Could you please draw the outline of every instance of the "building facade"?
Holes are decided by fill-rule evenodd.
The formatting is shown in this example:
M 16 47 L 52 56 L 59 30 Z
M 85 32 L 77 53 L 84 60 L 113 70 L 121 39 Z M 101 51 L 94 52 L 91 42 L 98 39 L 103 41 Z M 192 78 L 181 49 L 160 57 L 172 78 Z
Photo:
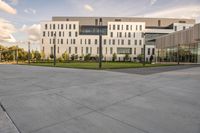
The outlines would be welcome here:
M 193 63 L 200 63 L 200 24 L 197 24 L 192 27 L 184 30 L 179 31 L 163 36 L 160 37 L 155 40 L 156 49 L 157 56 L 157 60 L 160 62 L 174 62 Z
M 155 45 L 152 44 L 150 40 L 162 35 L 166 35 L 175 31 L 186 29 L 194 25 L 196 20 L 188 19 L 169 19 L 147 18 L 118 18 L 108 17 L 102 18 L 103 22 L 101 26 L 99 26 L 99 18 L 91 17 L 53 17 L 51 21 L 46 21 L 41 23 L 41 49 L 45 54 L 46 58 L 50 58 L 50 55 L 54 53 L 54 43 L 56 43 L 56 54 L 58 58 L 66 51 L 70 57 L 75 54 L 79 59 L 89 54 L 93 57 L 97 57 L 99 54 L 99 27 L 102 31 L 102 45 L 103 49 L 102 52 L 103 56 L 103 60 L 109 61 L 112 60 L 113 54 L 117 54 L 117 61 L 123 61 L 126 54 L 129 54 L 130 58 L 132 61 L 137 59 L 137 56 L 143 54 L 144 44 L 146 44 L 146 60 L 148 61 L 151 55 L 155 55 Z

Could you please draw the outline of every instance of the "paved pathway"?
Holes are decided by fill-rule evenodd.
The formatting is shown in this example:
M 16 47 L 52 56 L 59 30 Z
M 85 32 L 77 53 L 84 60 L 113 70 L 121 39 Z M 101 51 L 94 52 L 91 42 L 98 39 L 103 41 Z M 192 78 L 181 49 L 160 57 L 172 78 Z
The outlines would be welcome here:
M 191 68 L 148 75 L 142 75 L 122 73 L 107 71 L 89 70 L 69 69 L 27 66 L 5 65 L 0 65 L 0 102 L 10 118 L 6 118 L 5 122 L 0 119 L 0 133 L 15 133 L 17 128 L 20 133 L 200 133 L 200 67 L 195 67 Z M 6 122 L 11 123 L 13 122 L 16 127 L 6 128 L 3 126 Z M 0 118 L 1 114 L 2 110 L 0 110 Z

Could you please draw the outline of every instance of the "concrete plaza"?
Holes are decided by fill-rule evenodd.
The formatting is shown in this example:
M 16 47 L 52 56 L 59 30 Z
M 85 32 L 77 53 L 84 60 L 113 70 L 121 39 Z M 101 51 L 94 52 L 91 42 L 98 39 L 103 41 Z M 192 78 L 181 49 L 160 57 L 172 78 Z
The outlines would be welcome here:
M 130 69 L 126 72 L 90 70 L 72 69 L 28 66 L 18 65 L 0 65 L 0 101 L 2 105 L 0 109 L 0 133 L 89 133 L 200 133 L 200 67 L 193 67 L 185 69 L 171 71 L 160 73 L 152 73 L 143 75 L 139 74 L 129 73 Z

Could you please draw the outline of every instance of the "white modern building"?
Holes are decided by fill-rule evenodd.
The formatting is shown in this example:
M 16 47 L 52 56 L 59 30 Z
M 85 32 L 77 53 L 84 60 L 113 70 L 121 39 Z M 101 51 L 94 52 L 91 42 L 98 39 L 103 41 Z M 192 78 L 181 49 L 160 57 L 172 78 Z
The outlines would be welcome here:
M 103 22 L 101 26 L 99 26 L 99 18 L 93 17 L 53 17 L 51 21 L 45 21 L 41 23 L 41 49 L 45 54 L 46 58 L 49 58 L 52 53 L 53 55 L 54 47 L 54 39 L 56 44 L 56 54 L 59 58 L 65 51 L 70 55 L 77 55 L 77 57 L 82 57 L 90 53 L 93 58 L 99 55 L 99 29 L 101 28 L 103 36 L 102 37 L 102 44 L 103 50 L 102 52 L 103 56 L 103 60 L 109 61 L 112 60 L 113 54 L 117 54 L 117 60 L 122 61 L 124 60 L 125 54 L 129 54 L 131 60 L 136 60 L 137 56 L 143 53 L 143 48 L 146 43 L 146 60 L 148 61 L 151 55 L 155 55 L 155 47 L 151 41 L 152 40 L 159 36 L 165 35 L 177 31 L 189 28 L 195 24 L 195 20 L 191 19 L 184 19 L 144 18 L 123 18 L 103 17 L 102 20 Z

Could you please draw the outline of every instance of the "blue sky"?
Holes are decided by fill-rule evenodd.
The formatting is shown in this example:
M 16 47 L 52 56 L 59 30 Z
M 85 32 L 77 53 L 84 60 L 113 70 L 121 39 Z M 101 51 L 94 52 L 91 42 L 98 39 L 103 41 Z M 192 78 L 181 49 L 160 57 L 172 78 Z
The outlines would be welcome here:
M 38 42 L 40 26 L 40 22 L 44 20 L 50 20 L 52 16 L 120 16 L 135 17 L 133 16 L 142 17 L 167 17 L 176 18 L 174 17 L 183 18 L 192 18 L 197 19 L 197 22 L 200 22 L 200 0 L 122 0 L 61 0 L 0 0 L 0 42 L 20 42 L 22 43 L 28 40 L 30 40 L 34 42 Z

